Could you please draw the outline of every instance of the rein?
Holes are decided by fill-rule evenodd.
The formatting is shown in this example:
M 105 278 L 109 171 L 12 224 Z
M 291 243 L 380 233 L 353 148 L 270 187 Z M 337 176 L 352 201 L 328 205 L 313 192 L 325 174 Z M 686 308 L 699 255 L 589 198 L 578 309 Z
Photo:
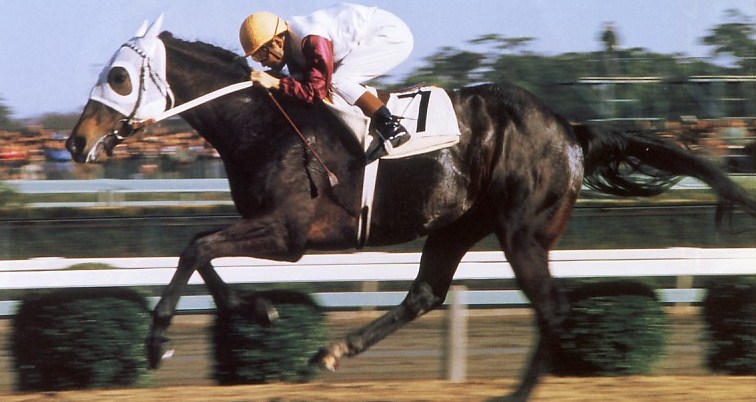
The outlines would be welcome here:
M 168 109 L 154 119 L 149 119 L 151 125 L 165 119 L 176 115 L 205 103 L 225 95 L 251 87 L 254 84 L 250 81 L 246 81 L 227 86 L 211 92 L 178 106 Z M 328 176 L 330 185 L 333 187 L 338 184 L 338 178 L 327 166 L 320 156 L 306 139 L 289 115 L 275 98 L 270 91 L 266 89 L 266 93 L 294 130 L 303 143 L 314 156 L 324 169 Z M 116 129 L 113 134 L 119 139 L 123 136 L 119 136 Z
M 251 81 L 246 81 L 224 87 L 204 95 L 178 106 L 168 109 L 154 119 L 154 122 L 158 122 L 186 111 L 202 104 L 231 93 L 251 87 L 253 85 Z

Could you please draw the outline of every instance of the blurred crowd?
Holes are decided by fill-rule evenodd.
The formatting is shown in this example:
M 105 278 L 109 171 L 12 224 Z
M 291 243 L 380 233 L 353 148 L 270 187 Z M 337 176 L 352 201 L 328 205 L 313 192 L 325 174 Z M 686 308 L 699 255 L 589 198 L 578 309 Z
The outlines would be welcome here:
M 659 124 L 656 128 L 662 137 L 672 139 L 690 150 L 707 158 L 731 173 L 756 173 L 756 120 L 732 119 L 708 120 L 685 117 L 679 121 L 665 121 Z
M 636 123 L 647 129 L 654 130 L 661 136 L 675 141 L 682 146 L 710 160 L 731 173 L 756 173 L 756 119 L 700 119 L 684 115 L 680 120 L 654 121 L 641 121 Z M 65 147 L 68 132 L 45 129 L 40 127 L 30 127 L 20 131 L 0 131 L 0 180 L 21 179 L 54 179 L 47 171 L 63 168 L 70 172 L 67 177 L 90 178 L 92 168 L 73 163 Z M 104 163 L 131 160 L 139 165 L 140 175 L 144 177 L 156 177 L 157 171 L 166 164 L 157 161 L 169 162 L 174 165 L 190 165 L 200 160 L 215 159 L 219 157 L 216 151 L 194 131 L 170 131 L 164 127 L 154 127 L 145 133 L 129 139 L 114 149 L 114 155 Z
M 92 178 L 93 167 L 74 163 L 65 147 L 65 142 L 70 133 L 66 131 L 45 129 L 40 127 L 30 127 L 20 131 L 0 131 L 0 180 L 25 179 L 53 179 L 62 170 L 66 171 L 65 177 Z M 155 127 L 142 134 L 128 139 L 123 143 L 115 148 L 112 157 L 103 160 L 105 164 L 127 160 L 135 161 L 146 178 L 155 174 L 161 165 L 160 161 L 181 165 L 191 164 L 200 159 L 211 159 L 220 158 L 217 153 L 203 138 L 193 131 L 170 131 L 163 127 Z

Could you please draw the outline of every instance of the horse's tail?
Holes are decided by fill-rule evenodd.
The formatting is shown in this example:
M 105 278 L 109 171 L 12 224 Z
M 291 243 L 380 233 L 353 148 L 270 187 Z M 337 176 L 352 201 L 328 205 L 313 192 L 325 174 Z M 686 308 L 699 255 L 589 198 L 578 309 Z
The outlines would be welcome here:
M 716 216 L 718 224 L 733 205 L 738 205 L 751 215 L 756 216 L 756 199 L 752 198 L 743 188 L 734 182 L 718 167 L 705 159 L 694 154 L 671 141 L 661 138 L 654 133 L 638 129 L 628 130 L 580 125 L 575 125 L 574 131 L 583 149 L 585 157 L 584 183 L 589 187 L 605 193 L 623 196 L 650 196 L 664 193 L 683 176 L 690 176 L 698 179 L 709 185 L 715 192 L 719 199 Z

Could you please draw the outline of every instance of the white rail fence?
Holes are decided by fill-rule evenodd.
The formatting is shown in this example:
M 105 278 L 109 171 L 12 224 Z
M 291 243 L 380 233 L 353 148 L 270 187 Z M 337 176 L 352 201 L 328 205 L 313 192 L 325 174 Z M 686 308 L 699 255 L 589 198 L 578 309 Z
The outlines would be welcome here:
M 665 303 L 695 303 L 703 298 L 703 289 L 690 288 L 691 278 L 697 276 L 742 275 L 756 275 L 756 248 L 712 249 L 688 248 L 661 249 L 579 250 L 553 251 L 550 256 L 552 276 L 564 278 L 658 277 L 677 277 L 677 288 L 659 289 L 659 297 Z M 338 255 L 307 255 L 296 263 L 278 262 L 248 258 L 219 258 L 212 262 L 225 282 L 234 284 L 410 281 L 417 275 L 420 253 L 363 253 Z M 0 261 L 0 291 L 66 288 L 162 286 L 170 281 L 178 261 L 177 257 L 152 258 L 89 258 L 79 259 L 47 258 Z M 405 295 L 404 291 L 360 291 L 356 292 L 324 292 L 313 295 L 327 309 L 344 309 L 364 307 L 387 307 L 399 304 Z M 471 252 L 465 256 L 455 276 L 455 281 L 477 279 L 510 279 L 514 277 L 512 270 L 500 252 Z M 468 290 L 463 297 L 467 305 L 510 306 L 522 306 L 528 303 L 519 290 Z M 182 312 L 214 310 L 212 299 L 205 295 L 183 297 L 177 308 Z M 0 297 L 0 316 L 11 316 L 19 301 Z M 110 265 L 115 269 L 91 270 L 76 270 L 75 264 L 98 263 Z M 189 284 L 203 284 L 200 277 L 196 272 L 190 279 Z
M 18 192 L 34 194 L 119 192 L 124 193 L 179 192 L 230 192 L 228 180 L 224 178 L 214 179 L 95 179 L 73 180 L 9 180 L 4 182 L 12 185 Z M 696 179 L 686 177 L 676 184 L 672 189 L 698 189 L 708 187 Z
M 19 192 L 32 194 L 99 193 L 113 192 L 126 193 L 181 192 L 230 192 L 228 179 L 161 179 L 157 180 L 147 179 L 84 179 L 82 180 L 10 180 L 6 182 L 15 188 Z
M 164 206 L 187 205 L 232 205 L 231 199 L 206 201 L 189 199 L 176 195 L 177 200 L 149 201 L 144 200 L 136 201 L 125 201 L 126 194 L 145 193 L 177 194 L 182 193 L 196 194 L 213 193 L 230 193 L 228 179 L 162 179 L 158 180 L 144 179 L 87 179 L 85 180 L 11 180 L 6 182 L 19 192 L 27 194 L 97 194 L 97 201 L 85 202 L 43 202 L 29 204 L 34 207 L 66 207 L 129 206 Z
M 678 288 L 659 289 L 659 297 L 665 303 L 696 303 L 704 297 L 704 290 L 689 287 L 694 276 L 756 275 L 756 248 L 719 249 L 672 248 L 668 249 L 597 250 L 555 251 L 551 253 L 551 268 L 553 276 L 565 278 L 596 277 L 650 277 L 654 276 L 677 277 Z M 356 281 L 361 282 L 410 281 L 417 275 L 420 253 L 368 253 L 341 255 L 308 255 L 295 264 L 247 258 L 221 258 L 212 262 L 227 283 L 271 283 Z M 76 259 L 46 258 L 15 261 L 0 261 L 0 291 L 20 291 L 39 289 L 166 285 L 173 274 L 179 258 L 132 258 Z M 448 298 L 447 341 L 444 346 L 446 380 L 457 382 L 465 381 L 467 360 L 467 307 L 477 305 L 500 306 L 522 306 L 528 303 L 519 290 L 468 290 L 462 286 L 453 286 Z M 512 279 L 512 271 L 500 252 L 473 252 L 467 254 L 460 265 L 454 280 L 481 279 Z M 362 307 L 382 307 L 398 305 L 406 292 L 377 292 L 349 292 L 315 293 L 315 297 L 325 308 L 338 309 Z M 183 296 L 178 306 L 179 311 L 190 313 L 215 309 L 210 296 Z M 19 304 L 18 300 L 1 300 L 0 316 L 11 316 Z M 75 264 L 98 263 L 111 265 L 115 269 L 77 270 Z M 189 284 L 202 284 L 201 278 L 196 273 L 190 278 Z
M 145 200 L 135 201 L 125 201 L 126 194 L 142 193 L 171 193 L 175 194 L 182 193 L 192 194 L 211 193 L 231 193 L 227 179 L 221 178 L 211 179 L 98 179 L 74 180 L 10 180 L 5 182 L 21 193 L 32 194 L 97 194 L 97 201 L 85 202 L 42 202 L 30 204 L 35 207 L 93 207 L 105 205 L 110 206 L 161 206 L 184 205 L 232 205 L 231 200 L 193 200 L 191 196 L 187 197 L 176 197 L 181 199 L 175 200 L 149 201 Z M 688 189 L 703 189 L 708 187 L 696 179 L 686 177 L 674 186 L 671 190 Z

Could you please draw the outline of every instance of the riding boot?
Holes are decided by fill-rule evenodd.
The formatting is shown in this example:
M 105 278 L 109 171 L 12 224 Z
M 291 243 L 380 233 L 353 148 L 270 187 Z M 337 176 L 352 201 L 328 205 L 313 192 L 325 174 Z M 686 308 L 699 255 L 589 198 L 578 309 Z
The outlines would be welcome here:
M 371 117 L 375 129 L 384 144 L 384 147 L 388 147 L 395 148 L 407 142 L 410 138 L 408 131 L 402 125 L 390 112 L 383 102 L 370 92 L 367 91 L 359 97 L 355 103 L 363 112 L 367 116 Z
M 375 113 L 372 118 L 374 122 L 375 129 L 384 142 L 389 142 L 393 148 L 400 146 L 405 143 L 410 139 L 410 135 L 404 126 L 400 123 L 398 119 L 392 116 L 390 112 L 386 106 L 382 106 Z

